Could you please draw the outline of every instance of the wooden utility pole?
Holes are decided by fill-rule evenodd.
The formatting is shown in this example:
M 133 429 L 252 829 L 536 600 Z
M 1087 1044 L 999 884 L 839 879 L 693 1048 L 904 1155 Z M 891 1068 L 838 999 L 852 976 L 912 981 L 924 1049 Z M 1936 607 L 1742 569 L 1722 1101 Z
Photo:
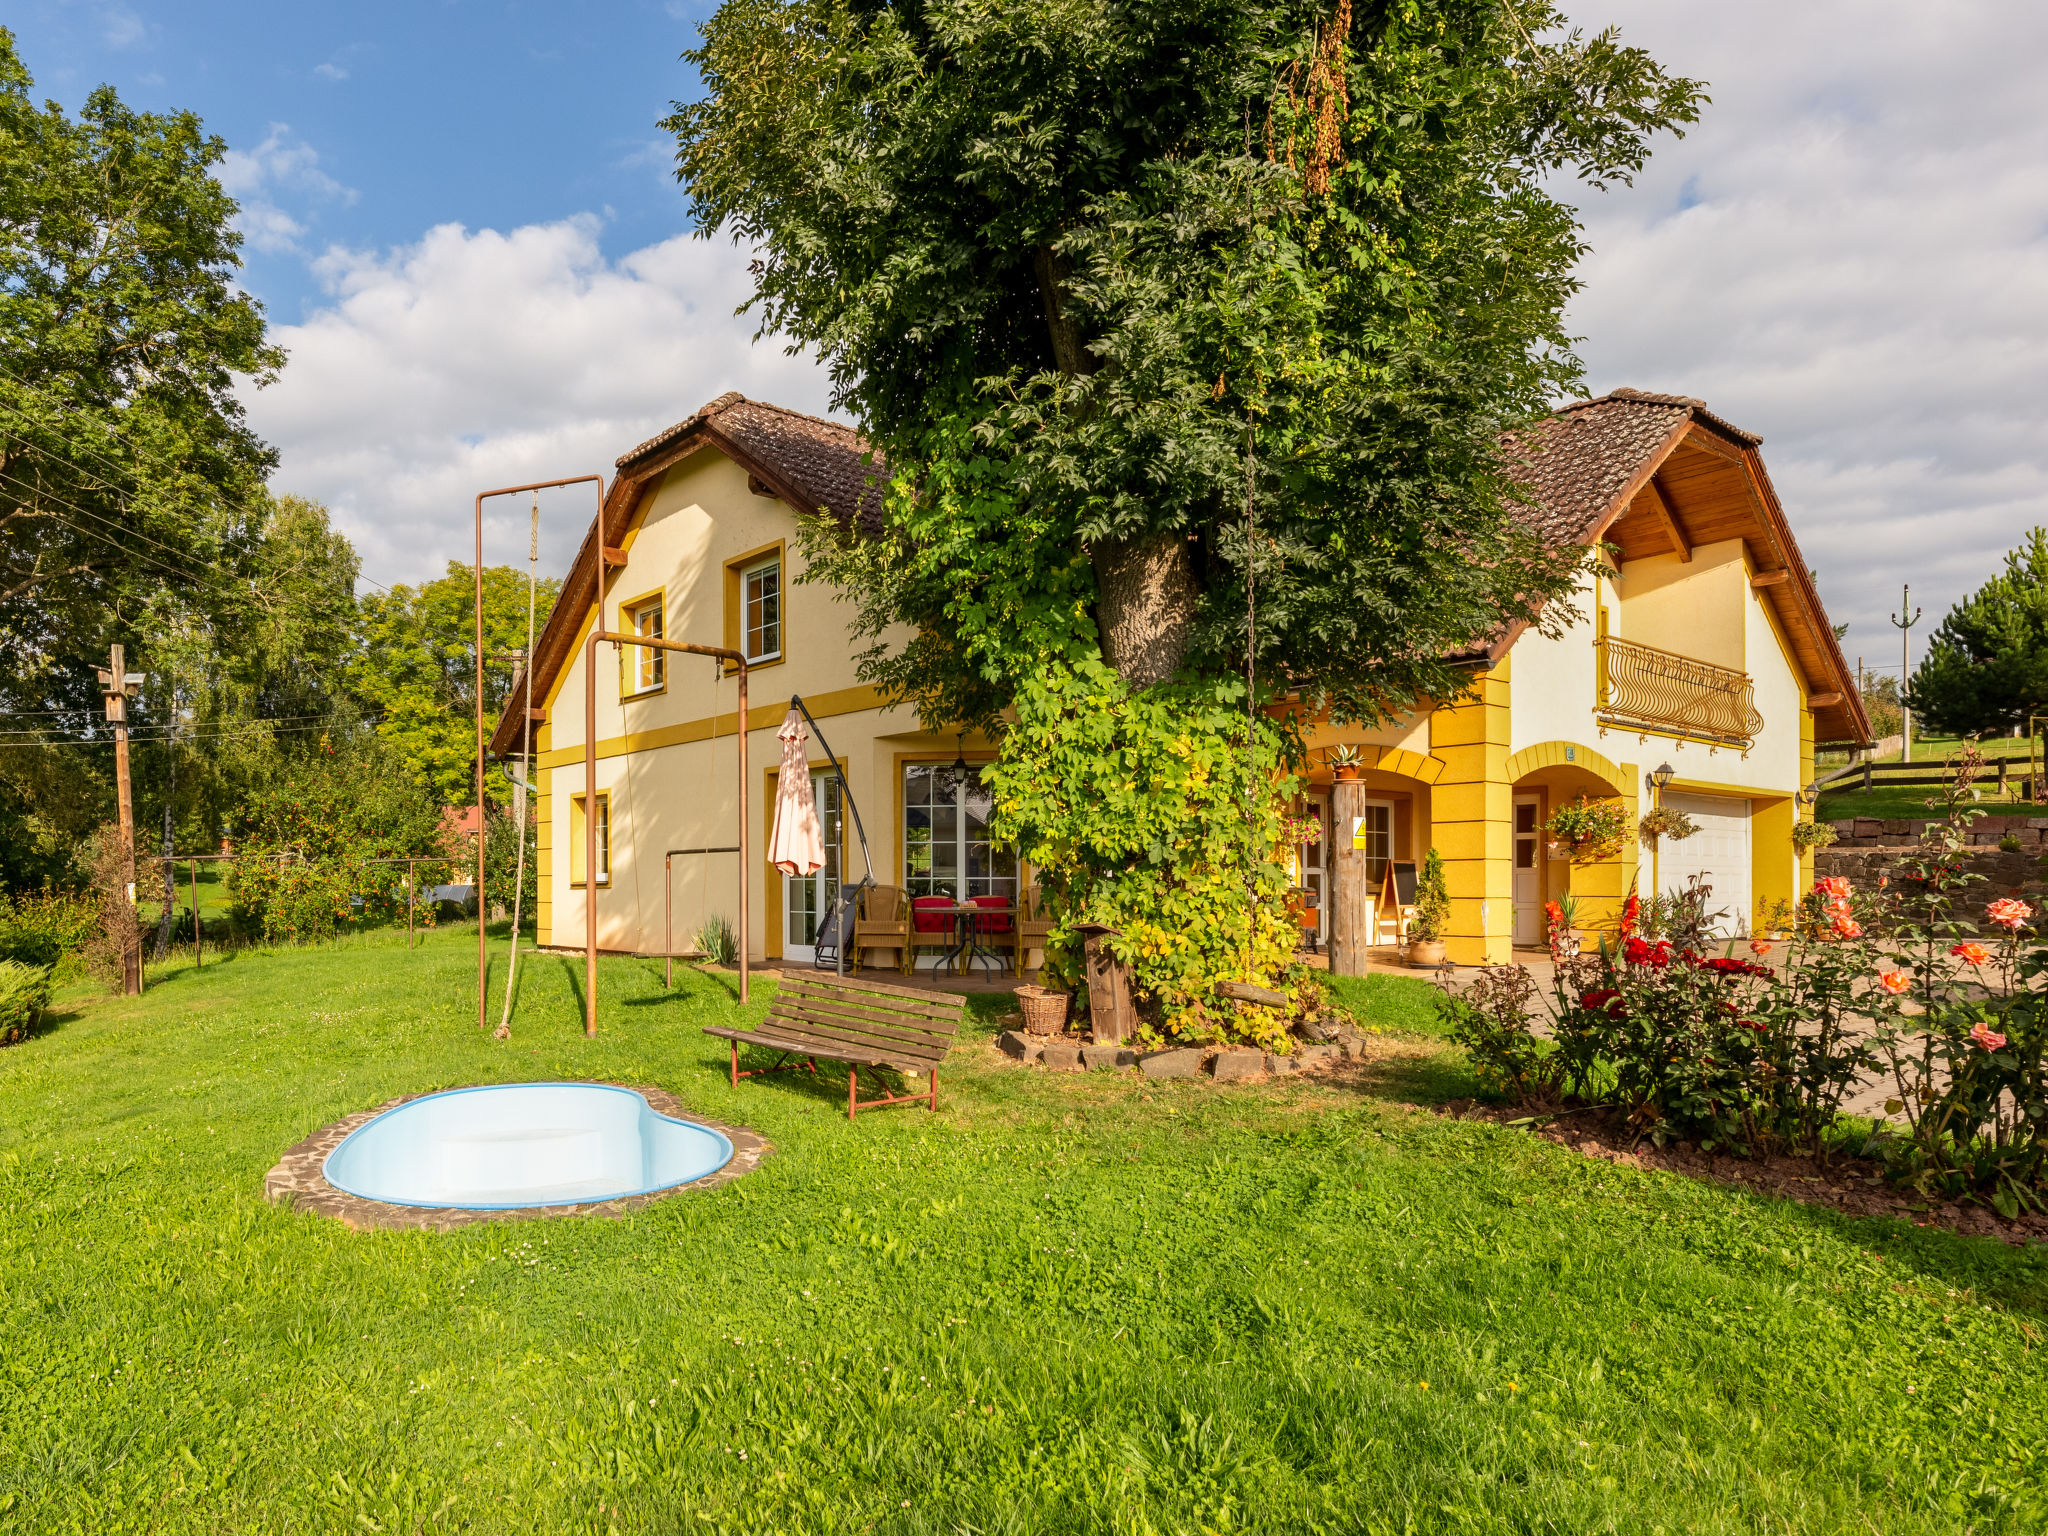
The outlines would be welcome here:
M 144 674 L 125 672 L 125 647 L 116 643 L 110 647 L 110 665 L 97 673 L 106 705 L 106 719 L 114 725 L 123 881 L 127 900 L 132 910 L 136 901 L 136 851 L 128 745 L 126 702 L 138 694 Z M 123 931 L 123 990 L 126 995 L 139 995 L 142 989 L 139 929 L 131 919 Z
M 1331 974 L 1363 976 L 1373 936 L 1373 894 L 1368 887 L 1368 857 L 1366 849 L 1355 846 L 1354 831 L 1364 814 L 1366 787 L 1362 781 L 1338 779 L 1332 786 L 1331 813 L 1332 866 L 1329 878 L 1330 914 L 1329 967 Z
M 1900 612 L 1907 615 L 1902 619 L 1898 612 L 1890 616 L 1892 623 L 1901 630 L 1902 657 L 1898 694 L 1901 719 L 1901 762 L 1910 762 L 1912 734 L 1912 723 L 1910 713 L 1906 706 L 1907 687 L 1910 674 L 1909 630 L 1919 620 L 1922 609 L 1910 609 L 1910 586 L 1905 584 L 1902 588 L 1902 606 Z

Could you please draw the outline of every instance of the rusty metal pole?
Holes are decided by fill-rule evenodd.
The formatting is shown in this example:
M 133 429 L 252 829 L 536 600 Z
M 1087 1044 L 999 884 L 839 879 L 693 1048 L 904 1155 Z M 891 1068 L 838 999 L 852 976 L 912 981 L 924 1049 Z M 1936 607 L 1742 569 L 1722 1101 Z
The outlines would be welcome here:
M 738 775 L 737 815 L 739 823 L 738 932 L 739 1002 L 744 1007 L 749 1001 L 748 983 L 750 959 L 749 938 L 748 733 L 748 665 L 743 650 L 738 656 L 736 739 L 737 743 Z
M 484 694 L 483 582 L 482 577 L 483 541 L 482 518 L 483 495 L 476 499 L 474 527 L 475 538 L 474 693 L 476 733 L 475 777 L 476 855 L 476 895 L 478 910 L 478 1029 L 488 1028 L 487 1007 L 488 946 L 485 895 L 485 839 L 483 833 L 486 756 L 483 718 Z
M 586 983 L 585 1037 L 595 1037 L 597 1030 L 596 986 L 597 982 L 597 852 L 598 792 L 596 786 L 596 753 L 595 664 L 602 613 L 603 576 L 600 568 L 599 585 L 600 599 L 593 622 L 593 634 L 588 648 L 584 699 L 585 773 L 584 806 L 585 837 Z M 601 568 L 603 556 L 601 544 L 598 553 Z
M 484 501 L 501 495 L 535 493 L 541 490 L 595 481 L 598 489 L 600 532 L 602 519 L 603 477 L 599 473 L 496 488 L 479 493 L 475 500 L 474 527 L 475 575 L 475 721 L 477 846 L 476 851 L 478 918 L 478 1028 L 488 1028 L 487 1005 L 488 939 L 484 884 L 485 856 L 483 828 L 486 743 L 483 707 L 484 655 L 482 613 L 483 590 L 482 575 L 483 542 L 482 509 Z M 597 551 L 600 562 L 600 594 L 602 590 L 602 544 Z
M 416 860 L 410 860 L 408 864 L 407 884 L 408 894 L 408 951 L 412 951 L 414 947 L 414 906 L 416 894 Z
M 739 766 L 738 820 L 739 884 L 740 1004 L 748 1002 L 747 937 L 748 868 L 750 845 L 747 824 L 747 663 L 743 653 L 731 649 L 608 631 L 596 626 L 588 638 L 585 655 L 585 858 L 586 924 L 585 968 L 586 980 L 586 1036 L 596 1035 L 596 950 L 597 928 L 595 910 L 596 865 L 595 712 L 597 651 L 600 644 L 626 645 L 703 655 L 733 662 L 738 670 L 738 711 L 736 735 Z
M 672 854 L 665 854 L 664 863 L 664 936 L 665 958 L 665 990 L 673 990 L 672 892 Z
M 191 876 L 191 910 L 193 919 L 195 939 L 195 969 L 203 968 L 202 943 L 197 895 L 197 859 L 189 861 Z

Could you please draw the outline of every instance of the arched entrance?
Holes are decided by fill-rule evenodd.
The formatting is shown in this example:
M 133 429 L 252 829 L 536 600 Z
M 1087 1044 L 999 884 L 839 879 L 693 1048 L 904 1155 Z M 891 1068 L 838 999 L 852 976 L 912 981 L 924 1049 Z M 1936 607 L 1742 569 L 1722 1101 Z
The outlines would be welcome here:
M 1556 808 L 1582 795 L 1592 799 L 1620 798 L 1632 827 L 1638 813 L 1637 771 L 1634 764 L 1618 764 L 1583 743 L 1548 740 L 1511 755 L 1505 769 L 1512 793 L 1513 941 L 1518 948 L 1545 944 L 1544 903 L 1569 893 L 1577 902 L 1576 926 L 1587 931 L 1612 930 L 1636 870 L 1637 843 L 1631 835 L 1615 858 L 1582 865 L 1549 857 L 1542 827 Z

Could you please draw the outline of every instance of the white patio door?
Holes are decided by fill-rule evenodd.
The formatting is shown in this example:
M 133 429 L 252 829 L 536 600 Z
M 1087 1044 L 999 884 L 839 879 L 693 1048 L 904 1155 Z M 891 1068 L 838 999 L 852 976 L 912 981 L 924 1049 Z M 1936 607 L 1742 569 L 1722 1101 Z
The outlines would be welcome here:
M 812 785 L 824 846 L 824 866 L 808 878 L 783 875 L 784 922 L 783 951 L 785 959 L 806 962 L 815 960 L 817 935 L 838 897 L 840 882 L 840 799 L 837 775 L 829 772 L 812 774 Z
M 1542 866 L 1540 858 L 1539 801 L 1536 796 L 1515 796 L 1513 803 L 1513 863 L 1512 867 L 1513 943 L 1519 946 L 1536 946 L 1544 943 Z
M 1309 906 L 1315 917 L 1314 935 L 1319 949 L 1327 949 L 1329 923 L 1327 861 L 1330 806 L 1328 797 L 1312 795 L 1308 800 L 1308 814 L 1317 830 L 1313 839 L 1300 846 L 1300 884 L 1308 893 Z

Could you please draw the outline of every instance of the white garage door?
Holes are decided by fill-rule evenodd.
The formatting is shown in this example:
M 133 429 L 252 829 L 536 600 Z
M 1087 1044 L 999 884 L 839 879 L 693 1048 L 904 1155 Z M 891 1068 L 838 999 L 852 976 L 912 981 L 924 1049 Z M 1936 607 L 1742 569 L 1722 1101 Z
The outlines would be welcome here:
M 1666 893 L 1683 892 L 1694 875 L 1701 876 L 1712 888 L 1708 911 L 1725 914 L 1717 919 L 1717 931 L 1724 936 L 1747 935 L 1752 914 L 1751 903 L 1750 801 L 1743 799 L 1667 791 L 1661 799 L 1665 807 L 1685 812 L 1697 825 L 1698 831 L 1686 840 L 1662 842 L 1659 858 L 1659 884 Z

